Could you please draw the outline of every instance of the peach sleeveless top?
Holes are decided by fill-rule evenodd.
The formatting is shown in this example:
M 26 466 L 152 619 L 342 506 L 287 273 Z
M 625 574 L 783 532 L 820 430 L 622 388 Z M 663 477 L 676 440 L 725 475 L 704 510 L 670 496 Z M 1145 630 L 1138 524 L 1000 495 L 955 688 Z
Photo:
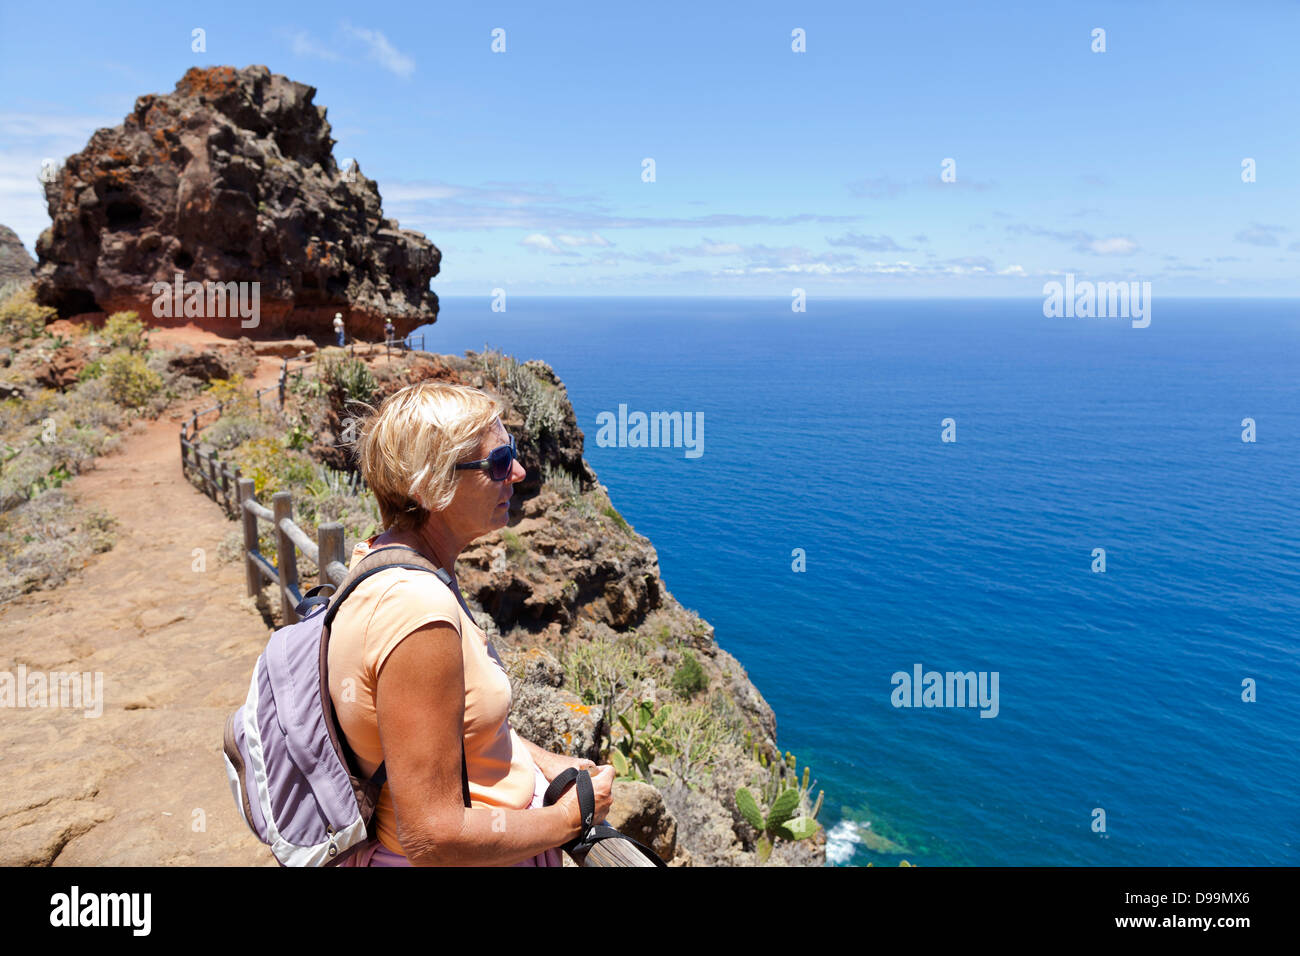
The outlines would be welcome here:
M 472 806 L 526 809 L 533 801 L 537 771 L 532 756 L 508 724 L 512 696 L 509 679 L 494 648 L 446 585 L 428 571 L 392 568 L 366 578 L 347 599 L 333 621 L 328 652 L 329 690 L 343 733 L 357 757 L 363 774 L 372 774 L 383 759 L 375 705 L 377 674 L 390 653 L 404 638 L 426 623 L 449 621 L 460 635 L 465 676 L 464 746 Z M 402 854 L 390 789 L 385 783 L 376 810 L 378 839 L 389 850 Z M 358 542 L 349 561 L 350 568 L 369 552 L 375 537 Z

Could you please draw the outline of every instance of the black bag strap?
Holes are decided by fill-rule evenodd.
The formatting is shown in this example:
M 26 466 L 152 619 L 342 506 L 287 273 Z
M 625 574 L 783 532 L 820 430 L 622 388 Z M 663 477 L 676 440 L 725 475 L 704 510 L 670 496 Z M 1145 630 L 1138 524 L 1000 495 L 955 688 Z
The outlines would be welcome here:
M 452 587 L 449 574 L 414 549 L 404 545 L 389 545 L 369 551 L 350 571 L 341 586 L 328 597 L 318 593 L 332 585 L 319 585 L 311 589 L 295 609 L 300 616 L 306 611 L 323 603 L 328 604 L 322 629 L 320 658 L 321 662 L 322 702 L 328 720 L 332 722 L 350 768 L 359 766 L 355 755 L 347 742 L 334 710 L 329 692 L 326 665 L 330 627 L 342 603 L 355 589 L 359 583 L 372 575 L 394 567 L 432 572 L 452 590 L 460 605 L 464 605 Z M 386 762 L 382 760 L 365 786 L 373 791 L 375 806 L 380 791 L 387 778 Z M 464 743 L 462 739 L 461 754 L 462 799 L 465 807 L 471 807 Z M 371 560 L 385 552 L 407 552 L 403 554 L 388 554 L 376 560 Z
M 580 866 L 594 845 L 604 839 L 620 839 L 632 844 L 657 866 L 666 868 L 667 864 L 650 848 L 607 824 L 594 822 L 594 790 L 587 770 L 568 767 L 555 776 L 545 792 L 543 799 L 543 806 L 553 806 L 570 784 L 576 781 L 578 800 L 583 829 L 578 837 L 561 846 Z

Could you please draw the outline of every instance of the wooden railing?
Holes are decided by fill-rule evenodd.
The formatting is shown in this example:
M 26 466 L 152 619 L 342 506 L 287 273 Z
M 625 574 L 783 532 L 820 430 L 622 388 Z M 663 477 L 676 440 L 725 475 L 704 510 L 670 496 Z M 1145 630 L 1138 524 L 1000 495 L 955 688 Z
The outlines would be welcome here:
M 319 569 L 319 584 L 340 585 L 348 573 L 344 552 L 344 530 L 342 524 L 335 522 L 322 523 L 318 528 L 316 543 L 292 520 L 292 494 L 286 491 L 274 492 L 270 510 L 255 500 L 253 479 L 239 478 L 236 484 L 242 517 L 247 595 L 256 597 L 262 586 L 262 577 L 275 584 L 279 590 L 284 624 L 298 622 L 296 608 L 303 598 L 297 567 L 297 550 L 301 550 Z M 258 520 L 270 523 L 274 527 L 276 544 L 276 561 L 273 565 L 259 550 Z
M 391 358 L 392 351 L 396 348 L 399 352 L 412 351 L 424 351 L 424 333 L 419 335 L 413 336 L 409 335 L 401 340 L 389 338 L 382 344 L 386 357 Z M 380 347 L 380 343 L 373 343 L 363 342 L 359 344 L 367 346 L 368 350 L 362 354 L 369 356 L 375 354 L 376 350 Z M 358 342 L 352 341 L 346 347 L 350 355 L 355 356 Z

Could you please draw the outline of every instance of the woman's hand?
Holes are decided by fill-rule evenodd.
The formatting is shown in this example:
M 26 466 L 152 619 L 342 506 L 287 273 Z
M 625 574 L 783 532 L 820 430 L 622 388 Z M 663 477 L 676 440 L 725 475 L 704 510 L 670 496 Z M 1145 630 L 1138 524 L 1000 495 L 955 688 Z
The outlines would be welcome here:
M 605 765 L 598 768 L 598 772 L 590 774 L 593 788 L 595 807 L 593 823 L 603 822 L 612 806 L 612 786 L 615 776 L 613 765 Z M 573 839 L 579 837 L 583 830 L 580 806 L 577 793 L 576 781 L 568 786 L 555 805 L 564 808 Z
M 592 761 L 585 758 L 570 757 L 553 753 L 536 748 L 531 751 L 534 761 L 548 783 L 567 768 L 584 769 L 593 770 L 597 765 Z
M 532 755 L 534 761 L 548 784 L 561 774 L 568 766 L 576 770 L 591 770 L 596 764 L 583 757 L 566 757 L 561 753 L 552 753 L 548 750 L 544 750 L 532 741 L 519 737 L 520 740 Z

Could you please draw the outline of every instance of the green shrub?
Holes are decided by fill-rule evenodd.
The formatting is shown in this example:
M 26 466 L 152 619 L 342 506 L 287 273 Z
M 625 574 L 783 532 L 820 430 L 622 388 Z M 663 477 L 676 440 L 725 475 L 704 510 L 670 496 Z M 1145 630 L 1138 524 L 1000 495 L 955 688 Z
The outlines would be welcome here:
M 345 403 L 354 401 L 370 403 L 379 385 L 365 362 L 354 357 L 344 355 L 338 358 L 327 357 L 323 360 L 322 377 L 325 381 L 338 388 L 343 392 Z
M 566 682 L 585 703 L 606 705 L 606 712 L 611 714 L 611 706 L 618 698 L 622 690 L 628 687 L 638 663 L 628 647 L 621 643 L 604 639 L 591 640 L 579 640 L 574 648 L 564 655 L 564 668 Z
M 210 380 L 202 395 L 211 401 L 222 405 L 222 418 L 233 415 L 256 418 L 258 414 L 258 407 L 255 399 L 246 388 L 244 377 L 239 373 L 235 373 L 228 379 L 215 378 Z
M 484 351 L 478 355 L 478 364 L 486 376 L 490 377 L 494 386 L 508 395 L 516 409 L 525 416 L 524 431 L 534 440 L 550 435 L 557 435 L 565 420 L 564 398 L 560 389 L 540 379 L 529 369 L 512 357 L 485 345 Z
M 327 384 L 318 377 L 309 377 L 304 374 L 305 369 L 298 367 L 289 373 L 286 384 L 286 391 L 290 394 L 313 400 L 321 399 L 327 391 Z
M 24 286 L 13 292 L 0 305 L 0 333 L 17 340 L 39 337 L 43 332 L 47 323 L 55 318 L 57 314 L 55 309 L 39 305 L 36 301 L 34 287 Z
M 115 432 L 122 428 L 124 415 L 121 406 L 112 400 L 106 380 L 101 376 L 86 380 L 64 394 L 64 408 L 72 421 L 81 426 Z
M 527 550 L 527 548 L 517 534 L 507 528 L 502 529 L 502 537 L 507 549 L 508 554 L 516 560 L 523 557 Z
M 283 440 L 285 447 L 291 450 L 304 450 L 312 445 L 313 435 L 301 424 L 295 424 L 288 432 Z
M 104 372 L 104 363 L 102 359 L 94 359 L 86 364 L 77 375 L 77 382 L 84 382 L 100 378 Z
M 278 440 L 268 437 L 249 439 L 236 448 L 229 457 L 241 470 L 241 476 L 253 479 L 255 494 L 262 503 L 269 507 L 265 499 L 274 492 L 283 490 L 296 491 L 301 486 L 305 486 L 317 476 L 313 462 L 302 453 L 286 450 Z
M 601 510 L 604 515 L 614 520 L 617 525 L 625 532 L 630 533 L 632 529 L 628 523 L 611 504 L 608 504 Z
M 288 451 L 275 438 L 250 438 L 231 453 L 230 457 L 238 467 L 243 477 L 251 477 L 253 484 L 253 492 L 266 507 L 271 507 L 264 499 L 274 492 L 291 492 L 299 485 L 305 485 L 317 475 L 311 459 L 298 451 Z
M 245 414 L 231 413 L 227 412 L 209 426 L 201 430 L 201 441 L 223 451 L 229 450 L 254 437 L 259 437 L 267 428 L 256 418 Z
M 542 462 L 542 477 L 544 486 L 553 488 L 565 496 L 574 497 L 581 495 L 581 491 L 578 480 L 569 472 L 561 468 L 556 468 L 549 462 Z
M 682 662 L 673 675 L 671 685 L 678 694 L 689 699 L 698 693 L 707 689 L 709 681 L 705 671 L 690 651 L 683 651 Z
M 141 355 L 131 352 L 114 352 L 104 361 L 104 372 L 110 395 L 115 401 L 132 408 L 143 408 L 162 388 L 163 382 L 160 376 L 148 368 L 145 360 Z
M 728 750 L 732 755 L 723 761 L 729 765 L 744 754 L 736 742 L 738 738 L 737 723 L 726 715 L 718 704 L 718 699 L 705 704 L 693 704 L 675 708 L 663 728 L 663 736 L 673 745 L 674 751 L 668 762 L 668 768 L 676 778 L 690 788 L 700 788 L 710 776 L 721 755 Z
M 102 339 L 112 349 L 124 348 L 131 352 L 140 353 L 148 351 L 147 328 L 139 321 L 137 313 L 132 311 L 114 313 L 108 317 L 101 332 Z

